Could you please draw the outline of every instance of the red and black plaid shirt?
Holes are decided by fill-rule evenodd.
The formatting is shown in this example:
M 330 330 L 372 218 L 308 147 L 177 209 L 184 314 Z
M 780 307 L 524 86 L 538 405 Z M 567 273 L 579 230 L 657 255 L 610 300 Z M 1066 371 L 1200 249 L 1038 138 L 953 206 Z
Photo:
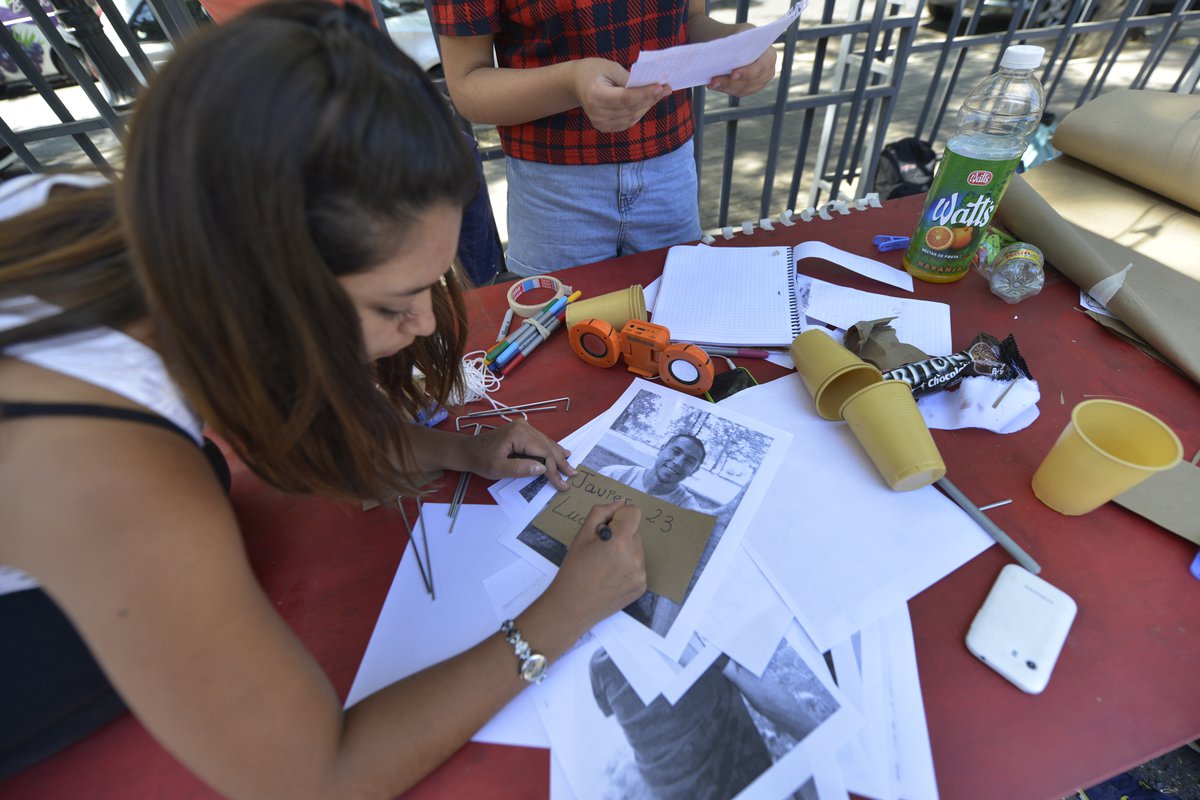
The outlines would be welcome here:
M 436 33 L 446 36 L 493 35 L 498 64 L 507 68 L 531 68 L 588 57 L 606 58 L 628 69 L 642 50 L 656 50 L 686 43 L 687 0 L 634 0 L 626 3 L 613 0 L 432 0 L 433 23 Z M 565 164 L 618 163 L 645 160 L 673 151 L 691 138 L 693 127 L 690 91 L 677 91 L 660 101 L 632 128 L 618 133 L 599 133 L 580 108 L 515 126 L 498 126 L 504 150 L 508 156 L 542 163 Z

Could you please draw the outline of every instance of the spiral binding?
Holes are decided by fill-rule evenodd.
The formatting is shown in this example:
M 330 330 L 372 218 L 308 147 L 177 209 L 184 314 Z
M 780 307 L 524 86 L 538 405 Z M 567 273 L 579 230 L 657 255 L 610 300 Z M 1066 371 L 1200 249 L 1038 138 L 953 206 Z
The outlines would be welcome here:
M 778 217 L 777 222 L 786 227 L 795 226 L 797 218 L 806 223 L 818 218 L 824 220 L 834 220 L 833 211 L 842 216 L 848 215 L 855 211 L 864 211 L 870 208 L 881 208 L 882 204 L 878 193 L 868 193 L 862 197 L 850 201 L 842 200 L 833 200 L 816 207 L 808 207 L 795 212 L 791 209 L 784 210 Z M 752 220 L 743 221 L 738 228 L 731 226 L 723 226 L 718 233 L 726 240 L 732 239 L 738 231 L 744 235 L 752 235 L 756 228 L 767 231 L 773 231 L 776 221 L 769 218 L 762 218 L 756 222 Z M 705 233 L 700 240 L 705 244 L 713 244 L 717 237 Z
M 797 273 L 791 249 L 788 247 L 788 259 L 789 269 L 788 284 L 789 312 L 791 316 L 791 330 L 793 338 L 798 337 L 803 330 L 803 322 L 802 311 L 798 303 L 796 288 Z

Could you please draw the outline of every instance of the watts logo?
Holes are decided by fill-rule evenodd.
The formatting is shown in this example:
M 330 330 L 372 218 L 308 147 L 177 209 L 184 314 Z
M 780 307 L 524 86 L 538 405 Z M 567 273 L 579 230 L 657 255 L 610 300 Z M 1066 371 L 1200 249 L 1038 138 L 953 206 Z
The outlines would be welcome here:
M 993 172 L 986 170 L 978 170 L 970 173 L 967 178 L 967 183 L 972 186 L 987 186 L 992 182 L 993 176 Z

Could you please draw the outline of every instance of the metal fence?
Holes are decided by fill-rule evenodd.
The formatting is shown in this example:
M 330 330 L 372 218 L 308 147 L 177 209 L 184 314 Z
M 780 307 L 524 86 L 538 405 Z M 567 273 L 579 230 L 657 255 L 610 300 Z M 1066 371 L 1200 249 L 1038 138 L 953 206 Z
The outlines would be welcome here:
M 940 146 L 953 129 L 953 113 L 972 84 L 997 68 L 1002 49 L 1010 43 L 1036 43 L 1048 50 L 1040 75 L 1047 88 L 1049 111 L 1058 117 L 1107 89 L 1124 87 L 1195 93 L 1200 71 L 1200 3 L 1195 0 L 1010 0 L 962 0 L 927 10 L 925 0 L 815 0 L 777 43 L 780 53 L 778 77 L 765 91 L 744 100 L 696 89 L 697 128 L 696 141 L 703 227 L 712 230 L 737 220 L 767 218 L 775 212 L 857 199 L 873 190 L 880 151 L 887 142 L 913 135 Z M 115 168 L 93 142 L 93 135 L 106 130 L 123 139 L 127 109 L 111 86 L 92 82 L 93 63 L 81 61 L 78 37 L 71 43 L 38 0 L 23 0 L 34 22 L 49 42 L 64 70 L 80 84 L 96 114 L 77 120 L 63 104 L 7 28 L 0 26 L 0 50 L 15 62 L 58 119 L 54 124 L 24 129 L 0 113 L 0 142 L 31 171 L 54 166 L 35 155 L 36 143 L 67 137 L 77 143 L 79 158 L 109 172 Z M 778 17 L 784 5 L 777 0 L 711 0 L 718 18 L 760 22 Z M 173 43 L 196 28 L 184 0 L 148 0 L 149 7 Z M 153 73 L 153 66 L 111 0 L 95 0 L 108 16 L 143 80 Z M 484 144 L 484 159 L 503 157 L 497 146 Z M 938 27 L 929 23 L 932 9 L 947 17 Z M 85 0 L 53 0 L 59 10 Z M 988 14 L 1000 6 L 1009 7 L 999 18 Z
M 702 219 L 709 230 L 734 221 L 767 217 L 774 211 L 856 199 L 873 190 L 880 151 L 887 142 L 911 136 L 932 142 L 939 151 L 954 127 L 954 111 L 976 81 L 997 69 L 1003 48 L 1014 43 L 1039 44 L 1047 49 L 1040 76 L 1047 89 L 1049 115 L 1058 118 L 1107 89 L 1146 88 L 1185 93 L 1195 92 L 1200 71 L 1200 3 L 1177 0 L 1168 4 L 1146 0 L 1113 3 L 1103 0 L 1013 0 L 1004 14 L 986 14 L 996 8 L 982 0 L 963 0 L 942 7 L 950 18 L 932 27 L 924 1 L 890 2 L 827 0 L 818 11 L 815 1 L 783 39 L 778 84 L 743 103 L 712 92 L 698 92 Z M 740 22 L 754 6 L 750 0 L 737 0 L 734 10 Z M 1059 18 L 1039 27 L 1048 15 Z

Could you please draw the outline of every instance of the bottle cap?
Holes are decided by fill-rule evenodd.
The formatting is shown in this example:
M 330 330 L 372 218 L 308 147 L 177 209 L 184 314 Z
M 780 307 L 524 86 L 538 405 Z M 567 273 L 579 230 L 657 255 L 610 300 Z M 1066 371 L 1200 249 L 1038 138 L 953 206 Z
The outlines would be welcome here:
M 1006 48 L 1000 64 L 1002 68 L 1018 70 L 1032 70 L 1041 64 L 1045 51 L 1043 47 L 1032 45 L 1013 45 Z

